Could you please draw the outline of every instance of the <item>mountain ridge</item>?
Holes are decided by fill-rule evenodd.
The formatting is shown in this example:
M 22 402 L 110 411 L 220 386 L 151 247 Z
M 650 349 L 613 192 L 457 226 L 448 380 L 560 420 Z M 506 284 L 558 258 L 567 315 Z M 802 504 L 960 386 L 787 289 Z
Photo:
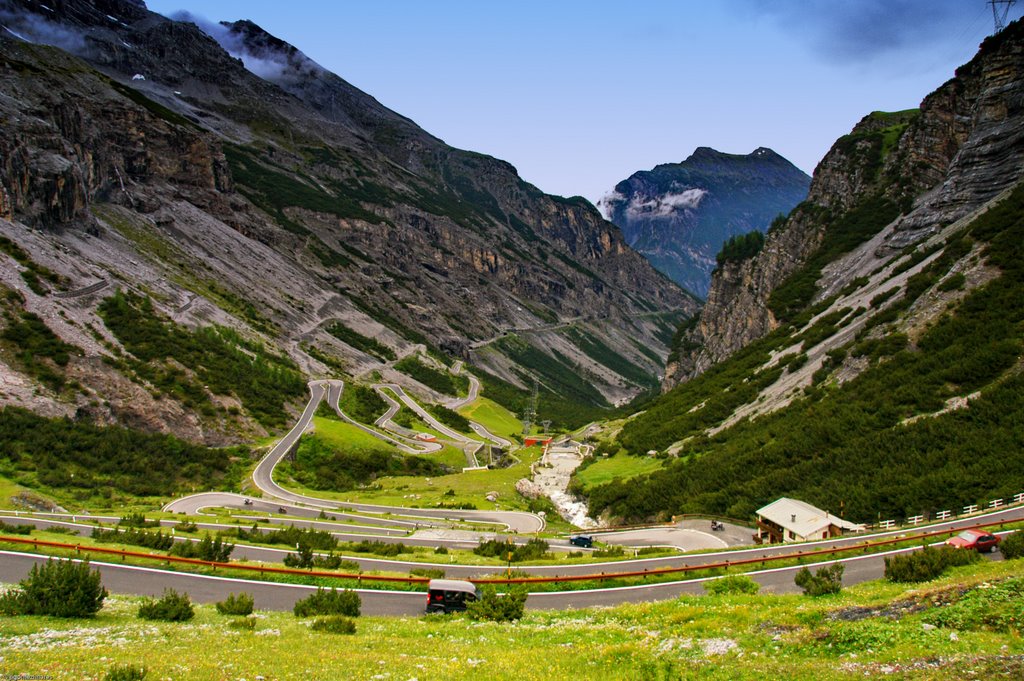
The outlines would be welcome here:
M 674 321 L 697 308 L 694 302 L 626 246 L 618 230 L 584 200 L 549 196 L 520 179 L 510 164 L 483 155 L 453 149 L 332 74 L 292 82 L 292 92 L 254 74 L 199 28 L 149 13 L 142 4 L 113 0 L 59 3 L 52 9 L 28 0 L 10 4 L 20 9 L 3 24 L 24 38 L 73 35 L 78 56 L 6 35 L 0 41 L 0 78 L 19 98 L 0 101 L 12 132 L 0 146 L 0 231 L 40 266 L 57 273 L 61 295 L 106 279 L 115 285 L 74 301 L 30 289 L 16 272 L 3 283 L 24 301 L 11 303 L 10 314 L 36 313 L 62 338 L 74 340 L 85 356 L 71 358 L 67 373 L 93 366 L 80 380 L 86 393 L 12 391 L 3 399 L 47 413 L 71 415 L 84 406 L 96 418 L 171 430 L 190 439 L 219 442 L 259 428 L 242 404 L 242 420 L 221 428 L 214 417 L 140 397 L 150 383 L 109 361 L 126 350 L 97 314 L 96 305 L 119 286 L 149 296 L 160 316 L 190 329 L 222 324 L 285 354 L 305 375 L 380 371 L 431 399 L 440 399 L 432 391 L 325 331 L 335 320 L 402 353 L 417 345 L 478 362 L 495 386 L 504 382 L 525 400 L 535 377 L 552 404 L 564 367 L 574 368 L 574 385 L 596 391 L 593 408 L 625 400 L 656 383 Z M 532 348 L 526 365 L 498 346 L 471 349 L 472 343 L 551 324 L 570 319 L 574 328 L 539 341 L 527 333 L 522 340 Z M 253 53 L 261 41 L 296 55 L 253 24 L 233 24 Z M 27 387 L 34 379 L 9 357 L 2 374 Z M 335 121 L 320 112 L 333 94 Z M 594 343 L 612 349 L 614 357 L 592 351 Z M 101 342 L 82 328 L 97 328 Z M 571 418 L 572 407 L 552 420 Z
M 777 153 L 762 146 L 747 154 L 728 154 L 706 147 L 699 147 L 681 163 L 660 164 L 648 171 L 638 171 L 620 183 L 597 203 L 606 217 L 620 226 L 628 243 L 679 284 L 701 296 L 706 296 L 716 254 L 727 239 L 754 231 L 765 231 L 778 215 L 785 214 L 805 197 L 810 178 Z
M 845 136 L 836 142 L 817 167 L 807 200 L 793 211 L 786 223 L 770 233 L 762 252 L 752 259 L 718 271 L 701 315 L 685 333 L 688 350 L 666 370 L 665 388 L 700 373 L 753 340 L 777 328 L 786 316 L 787 297 L 799 306 L 825 297 L 812 270 L 801 279 L 789 278 L 808 263 L 826 239 L 828 224 L 842 224 L 841 217 L 871 211 L 887 201 L 886 219 L 860 237 L 862 241 L 896 219 L 891 236 L 880 247 L 891 256 L 934 233 L 938 223 L 952 221 L 977 208 L 1007 187 L 1020 171 L 1020 134 L 1012 127 L 1017 119 L 1016 107 L 1006 105 L 1004 89 L 1019 75 L 1014 48 L 1022 29 L 1016 24 L 985 42 L 976 57 L 957 70 L 956 76 L 923 99 L 919 112 L 869 113 Z

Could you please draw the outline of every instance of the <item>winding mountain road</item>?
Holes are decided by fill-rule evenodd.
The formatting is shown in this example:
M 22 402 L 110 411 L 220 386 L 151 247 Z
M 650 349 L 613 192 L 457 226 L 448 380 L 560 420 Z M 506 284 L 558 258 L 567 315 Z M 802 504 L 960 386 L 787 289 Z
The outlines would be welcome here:
M 505 526 L 508 531 L 523 534 L 530 534 L 542 531 L 546 524 L 543 519 L 531 513 L 512 511 L 485 511 L 442 509 L 415 509 L 403 507 L 335 501 L 299 494 L 280 487 L 273 478 L 274 469 L 308 428 L 321 401 L 327 396 L 335 409 L 340 397 L 344 382 L 334 380 L 323 380 L 309 382 L 311 397 L 295 425 L 259 463 L 253 473 L 254 484 L 267 495 L 301 506 L 309 506 L 323 511 L 343 509 L 380 514 L 390 513 L 415 518 L 457 520 Z M 210 492 L 178 499 L 165 506 L 163 510 L 169 512 L 199 513 L 203 508 L 222 507 L 244 508 L 237 494 Z M 406 395 L 402 392 L 396 392 L 400 397 Z
M 328 405 L 332 407 L 341 419 L 374 437 L 389 443 L 408 453 L 417 454 L 426 454 L 439 451 L 443 448 L 442 444 L 435 442 L 423 442 L 412 439 L 391 436 L 357 421 L 346 414 L 340 407 L 340 398 L 343 387 L 343 380 L 332 380 L 331 384 L 337 384 L 338 388 L 337 396 L 330 391 L 328 393 Z
M 388 383 L 373 386 L 381 396 L 386 396 L 385 390 L 389 390 L 395 394 L 400 401 L 433 429 L 450 439 L 458 443 L 467 444 L 473 443 L 473 440 L 450 428 L 436 419 L 406 393 L 402 387 L 396 384 Z M 389 415 L 389 420 L 393 417 L 397 410 Z

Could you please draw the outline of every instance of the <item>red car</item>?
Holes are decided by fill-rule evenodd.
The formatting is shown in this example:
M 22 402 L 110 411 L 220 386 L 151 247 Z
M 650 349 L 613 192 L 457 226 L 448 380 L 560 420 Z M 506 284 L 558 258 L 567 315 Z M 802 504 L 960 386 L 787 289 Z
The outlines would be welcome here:
M 1000 537 L 990 533 L 980 530 L 966 530 L 957 535 L 946 540 L 947 545 L 968 549 L 976 550 L 979 552 L 992 552 L 996 548 L 1000 541 Z

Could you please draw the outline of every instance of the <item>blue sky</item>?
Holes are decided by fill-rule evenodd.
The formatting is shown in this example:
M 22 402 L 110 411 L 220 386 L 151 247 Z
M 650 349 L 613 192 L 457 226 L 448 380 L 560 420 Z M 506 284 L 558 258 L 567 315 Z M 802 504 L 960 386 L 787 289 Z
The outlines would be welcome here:
M 760 145 L 770 147 L 809 173 L 834 141 L 870 111 L 908 109 L 953 75 L 954 68 L 970 59 L 993 25 L 991 9 L 981 0 L 642 0 L 632 3 L 574 0 L 463 1 L 381 0 L 360 2 L 147 0 L 148 8 L 168 15 L 180 9 L 214 20 L 250 19 L 453 146 L 486 153 L 511 162 L 525 179 L 547 192 L 596 199 L 633 172 L 686 158 L 698 145 L 733 153 L 748 153 Z M 1011 19 L 1021 16 L 1022 7 L 1013 7 Z

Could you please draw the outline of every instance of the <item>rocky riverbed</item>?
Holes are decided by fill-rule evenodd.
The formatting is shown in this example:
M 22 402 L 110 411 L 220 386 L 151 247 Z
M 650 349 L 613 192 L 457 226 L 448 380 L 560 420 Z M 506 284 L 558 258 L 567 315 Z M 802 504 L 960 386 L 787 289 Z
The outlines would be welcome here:
M 548 497 L 565 520 L 582 529 L 597 528 L 598 523 L 587 515 L 587 505 L 566 491 L 572 474 L 589 452 L 589 447 L 573 442 L 553 444 L 548 447 L 543 457 L 532 467 L 533 475 L 532 479 L 521 479 L 515 487 L 520 493 L 529 498 Z

